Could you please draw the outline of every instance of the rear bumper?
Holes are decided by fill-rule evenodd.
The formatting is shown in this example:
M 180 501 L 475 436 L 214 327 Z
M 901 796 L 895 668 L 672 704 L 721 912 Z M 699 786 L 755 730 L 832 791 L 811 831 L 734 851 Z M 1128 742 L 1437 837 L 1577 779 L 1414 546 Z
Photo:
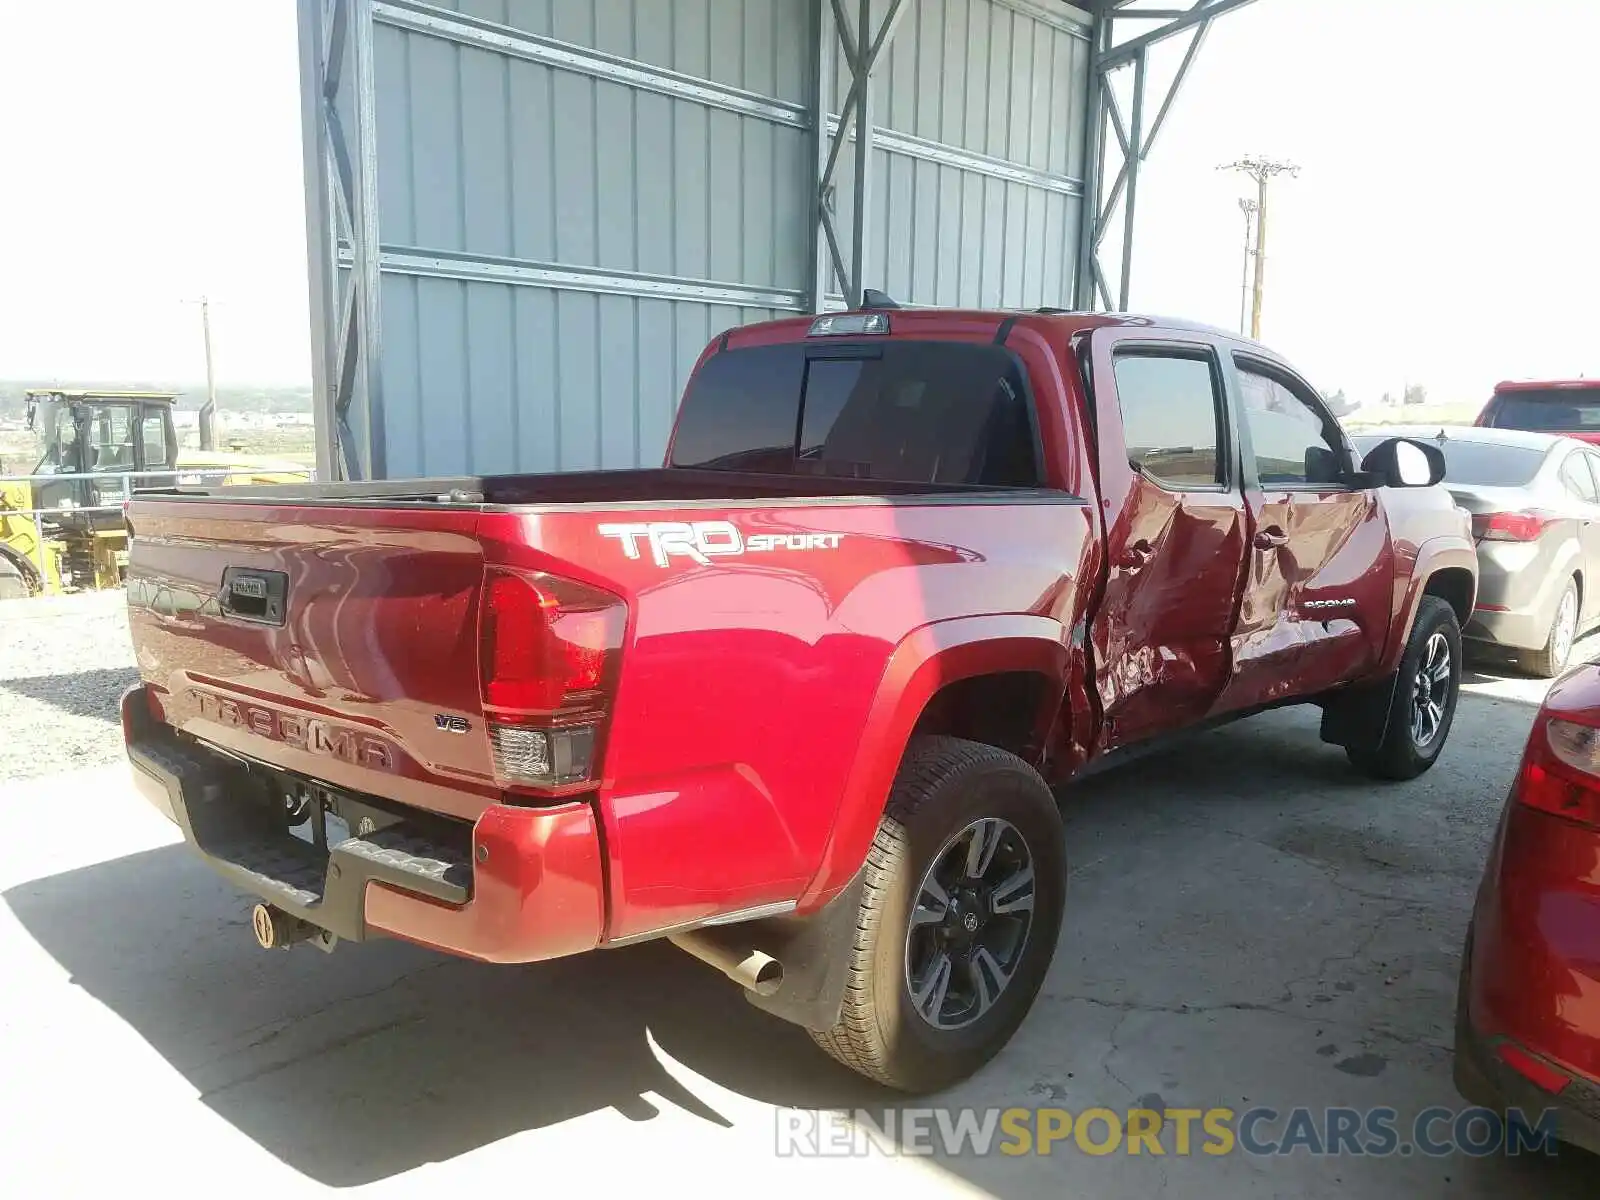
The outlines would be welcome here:
M 1493 611 L 1480 608 L 1475 610 L 1462 636 L 1469 641 L 1516 650 L 1542 650 L 1547 643 L 1554 617 L 1553 611 L 1548 618 L 1543 613 L 1532 611 Z
M 1485 541 L 1478 544 L 1479 583 L 1474 613 L 1462 633 L 1466 639 L 1516 650 L 1541 651 L 1547 643 L 1562 594 L 1571 576 L 1575 552 L 1570 549 L 1554 551 L 1540 544 Z
M 1559 1140 L 1600 1155 L 1600 1085 L 1577 1078 L 1556 1095 L 1543 1090 L 1498 1058 L 1498 1051 L 1509 1039 L 1486 1039 L 1463 1021 L 1458 1028 L 1453 1063 L 1453 1080 L 1458 1092 L 1472 1104 L 1505 1115 L 1516 1109 L 1530 1129 L 1537 1129 L 1545 1114 L 1555 1114 L 1554 1136 Z M 1511 1046 L 1527 1055 L 1526 1048 L 1511 1042 Z
M 122 720 L 133 781 L 140 795 L 181 828 L 186 842 L 215 870 L 239 888 L 336 937 L 353 942 L 387 934 L 455 955 L 491 962 L 527 962 L 565 956 L 597 947 L 604 932 L 604 879 L 599 835 L 592 807 L 583 801 L 538 809 L 491 804 L 471 827 L 470 846 L 446 846 L 400 825 L 319 849 L 293 837 L 250 792 L 250 776 L 231 758 L 177 734 L 151 717 L 142 685 L 123 695 Z

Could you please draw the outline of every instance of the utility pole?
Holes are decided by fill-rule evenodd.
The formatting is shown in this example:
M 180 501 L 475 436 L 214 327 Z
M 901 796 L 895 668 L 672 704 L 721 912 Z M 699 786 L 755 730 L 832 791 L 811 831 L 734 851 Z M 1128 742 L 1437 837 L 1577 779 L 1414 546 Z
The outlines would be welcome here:
M 1250 275 L 1251 259 L 1254 252 L 1253 243 L 1254 217 L 1259 208 L 1258 200 L 1241 197 L 1238 202 L 1243 215 L 1245 228 L 1243 254 L 1243 273 L 1241 285 L 1239 328 L 1241 335 L 1246 331 L 1246 317 L 1248 298 L 1250 290 Z
M 1299 175 L 1299 167 L 1291 163 L 1271 160 L 1256 155 L 1222 165 L 1217 169 L 1239 171 L 1256 180 L 1258 189 L 1256 218 L 1255 263 L 1251 332 L 1252 338 L 1260 340 L 1266 252 L 1268 181 L 1282 173 L 1293 177 Z

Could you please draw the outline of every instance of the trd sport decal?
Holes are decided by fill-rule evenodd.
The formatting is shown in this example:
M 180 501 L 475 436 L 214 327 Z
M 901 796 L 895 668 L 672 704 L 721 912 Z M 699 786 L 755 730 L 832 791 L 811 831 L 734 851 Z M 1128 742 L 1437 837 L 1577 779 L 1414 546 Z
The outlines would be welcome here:
M 640 540 L 647 541 L 655 565 L 668 567 L 670 556 L 679 555 L 703 565 L 710 565 L 711 558 L 784 550 L 833 550 L 839 547 L 842 535 L 835 533 L 757 534 L 743 535 L 735 525 L 726 521 L 659 522 L 598 525 L 598 532 L 604 537 L 619 539 L 627 559 L 640 559 Z

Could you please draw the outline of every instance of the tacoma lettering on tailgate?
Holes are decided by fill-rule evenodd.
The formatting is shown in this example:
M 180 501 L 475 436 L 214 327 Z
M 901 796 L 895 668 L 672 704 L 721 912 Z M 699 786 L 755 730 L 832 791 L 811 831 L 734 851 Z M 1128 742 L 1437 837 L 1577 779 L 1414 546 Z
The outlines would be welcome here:
M 360 765 L 387 771 L 393 768 L 393 757 L 387 744 L 382 739 L 319 719 L 286 714 L 266 707 L 215 695 L 192 687 L 187 693 L 204 717 L 310 752 Z

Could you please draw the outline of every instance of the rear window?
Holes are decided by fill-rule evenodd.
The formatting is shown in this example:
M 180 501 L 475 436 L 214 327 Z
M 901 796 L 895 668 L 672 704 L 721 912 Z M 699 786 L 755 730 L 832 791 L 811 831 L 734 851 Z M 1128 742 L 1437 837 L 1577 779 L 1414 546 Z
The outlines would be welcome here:
M 680 411 L 670 466 L 792 473 L 886 481 L 1028 487 L 1041 485 L 1030 400 L 1017 360 L 1001 347 L 951 342 L 892 341 L 869 344 L 791 344 L 730 350 L 713 355 L 689 385 Z
M 1495 399 L 1492 411 L 1492 425 L 1496 427 L 1535 431 L 1561 431 L 1600 430 L 1600 390 L 1552 389 L 1500 393 Z
M 1545 456 L 1545 450 L 1445 438 L 1442 442 L 1429 437 L 1428 442 L 1439 447 L 1444 454 L 1446 462 L 1445 482 L 1476 486 L 1517 487 L 1530 483 L 1540 468 Z M 1362 436 L 1351 439 L 1362 457 L 1387 437 Z

